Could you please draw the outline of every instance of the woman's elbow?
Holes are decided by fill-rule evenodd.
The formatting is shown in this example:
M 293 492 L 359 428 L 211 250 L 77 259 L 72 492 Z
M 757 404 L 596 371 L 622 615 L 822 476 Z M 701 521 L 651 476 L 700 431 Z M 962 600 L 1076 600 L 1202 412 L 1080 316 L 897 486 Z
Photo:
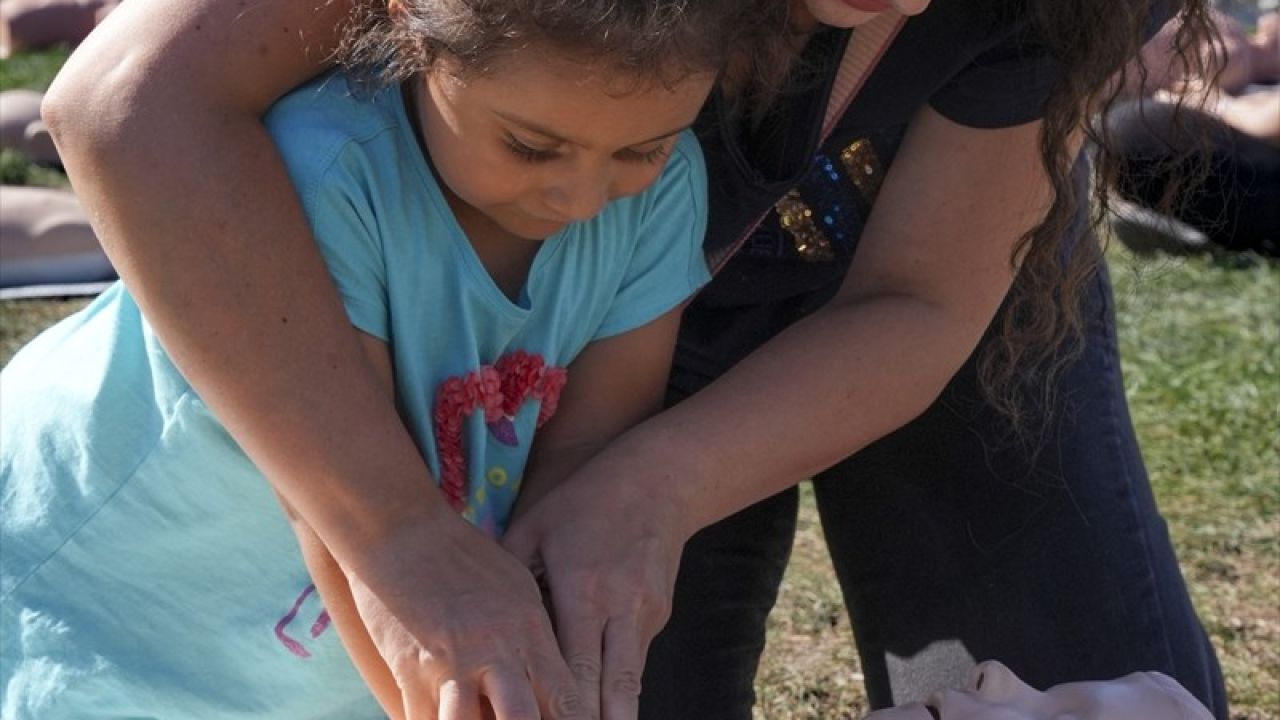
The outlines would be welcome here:
M 124 72 L 100 70 L 111 65 L 92 59 L 80 57 L 81 50 L 76 52 L 57 75 L 42 99 L 41 117 L 53 140 L 63 164 L 72 169 L 91 157 L 110 157 L 113 151 L 128 149 L 130 124 L 140 122 L 141 118 L 127 109 L 131 98 L 138 98 L 137 81 Z

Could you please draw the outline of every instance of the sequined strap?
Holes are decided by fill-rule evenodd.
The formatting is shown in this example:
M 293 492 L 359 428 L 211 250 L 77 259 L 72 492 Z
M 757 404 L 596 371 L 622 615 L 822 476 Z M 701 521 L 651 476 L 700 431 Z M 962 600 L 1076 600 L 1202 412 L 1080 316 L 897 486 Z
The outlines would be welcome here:
M 906 17 L 895 10 L 887 10 L 866 24 L 858 27 L 852 34 L 834 80 L 819 141 L 819 148 L 826 141 L 873 69 L 905 23 Z M 718 252 L 708 257 L 708 264 L 713 275 L 719 271 L 745 242 L 774 208 L 770 208 L 746 228 L 738 239 Z

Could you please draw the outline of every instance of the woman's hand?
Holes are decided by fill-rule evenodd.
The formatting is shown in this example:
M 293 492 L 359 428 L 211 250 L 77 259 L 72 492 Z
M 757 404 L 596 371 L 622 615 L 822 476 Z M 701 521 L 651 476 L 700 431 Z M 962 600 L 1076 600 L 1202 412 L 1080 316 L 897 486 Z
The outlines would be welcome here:
M 385 573 L 394 581 L 380 592 L 341 568 L 317 536 L 296 514 L 290 514 L 307 566 L 345 648 L 366 683 L 390 717 L 396 720 L 445 720 L 491 718 L 591 718 L 559 651 L 531 574 L 491 540 L 455 519 L 454 527 L 417 540 L 406 534 L 403 549 L 396 542 L 384 549 Z M 422 582 L 423 573 L 408 573 L 414 548 L 430 548 L 421 561 L 431 568 L 429 582 Z M 464 550 L 441 538 L 454 534 L 465 546 Z
M 417 488 L 407 494 L 399 506 L 417 508 L 359 544 L 359 551 L 340 564 L 333 549 L 280 491 L 276 493 L 296 533 L 307 566 L 353 663 L 388 714 L 398 720 L 476 720 L 493 717 L 503 720 L 529 718 L 579 720 L 592 717 L 559 650 L 537 586 L 529 571 L 488 536 L 464 521 L 436 492 L 428 489 L 430 478 L 423 476 Z M 377 384 L 390 401 L 394 385 L 390 349 L 375 336 L 359 333 L 360 343 Z
M 374 551 L 361 574 L 346 572 L 351 604 L 340 610 L 344 603 L 321 589 L 345 643 L 371 688 L 393 716 L 416 720 L 478 720 L 484 716 L 504 720 L 534 718 L 579 720 L 591 717 L 572 675 L 561 657 L 535 581 L 529 571 L 493 541 L 443 506 L 440 515 L 425 532 L 412 527 Z M 353 608 L 360 620 L 345 623 Z
M 508 550 L 534 568 L 547 591 L 560 648 L 580 686 L 587 706 L 604 720 L 633 720 L 637 715 L 642 673 L 649 643 L 667 621 L 682 549 L 688 536 L 674 507 L 646 490 L 643 484 L 627 482 L 598 463 L 590 463 L 516 518 L 503 541 Z

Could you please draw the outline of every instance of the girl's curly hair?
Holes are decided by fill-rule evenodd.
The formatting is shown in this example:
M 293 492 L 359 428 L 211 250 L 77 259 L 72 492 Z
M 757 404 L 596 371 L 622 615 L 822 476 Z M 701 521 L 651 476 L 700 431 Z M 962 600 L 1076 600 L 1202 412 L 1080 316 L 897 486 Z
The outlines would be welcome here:
M 392 84 L 428 69 L 444 56 L 454 61 L 450 71 L 465 73 L 489 73 L 510 53 L 530 47 L 566 53 L 571 58 L 585 62 L 599 61 L 625 76 L 671 84 L 697 72 L 719 72 L 734 49 L 742 46 L 744 34 L 759 32 L 758 5 L 777 4 L 776 0 L 395 0 L 360 0 L 356 5 L 338 52 L 339 61 L 357 76 L 378 84 Z

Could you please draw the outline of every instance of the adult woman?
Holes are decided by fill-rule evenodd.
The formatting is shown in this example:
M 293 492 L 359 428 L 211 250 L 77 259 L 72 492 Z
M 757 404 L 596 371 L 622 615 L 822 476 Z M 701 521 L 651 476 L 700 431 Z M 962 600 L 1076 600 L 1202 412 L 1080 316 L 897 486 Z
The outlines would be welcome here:
M 824 519 L 850 603 L 876 705 L 900 701 L 962 679 L 972 655 L 1000 657 L 1035 685 L 1148 668 L 1167 672 L 1225 714 L 1216 663 L 1192 612 L 1136 453 L 1115 364 L 1104 278 L 1088 276 L 1089 244 L 1062 251 L 1069 202 L 1023 247 L 1018 240 L 1040 221 L 1055 191 L 1064 199 L 1084 108 L 1141 40 L 1147 5 L 1058 0 L 991 5 L 956 2 L 894 4 L 914 13 L 822 150 L 877 181 L 824 204 L 850 210 L 824 248 L 789 235 L 776 220 L 731 263 L 687 321 L 673 381 L 677 397 L 724 373 L 714 384 L 620 439 L 556 489 L 533 489 L 507 540 L 510 548 L 546 571 L 560 644 L 591 708 L 599 701 L 607 718 L 633 716 L 647 642 L 665 620 L 680 549 L 693 533 L 838 462 L 925 412 L 920 420 L 851 459 L 839 472 L 876 472 L 853 482 L 818 481 Z M 407 571 L 422 554 L 426 512 L 410 498 L 422 464 L 363 367 L 255 118 L 271 99 L 319 68 L 344 7 L 204 1 L 157 8 L 134 0 L 85 45 L 50 92 L 49 119 L 78 188 L 99 217 L 100 234 L 179 364 L 247 450 L 351 574 L 371 588 L 425 647 L 441 632 L 415 620 L 409 597 L 432 592 L 431 584 Z M 785 561 L 796 503 L 791 491 L 695 538 L 685 556 L 673 623 L 649 662 L 644 711 L 654 717 L 738 717 L 748 710 L 762 624 Z M 790 2 L 798 59 L 794 94 L 779 95 L 765 72 L 711 106 L 702 135 L 713 179 L 710 240 L 718 249 L 809 175 L 831 73 L 849 35 L 822 25 L 854 26 L 877 15 L 884 3 Z M 1052 309 L 1084 286 L 1092 300 L 1083 356 L 1053 375 L 1081 418 L 1098 411 L 1104 423 L 1074 423 L 1071 413 L 1048 415 L 1038 395 L 1017 405 L 1052 442 L 1015 443 L 980 391 L 1011 378 L 1040 383 L 1074 328 Z M 967 362 L 1012 282 L 1011 252 L 1021 246 L 1020 291 L 991 336 L 1005 363 Z M 162 155 L 193 153 L 205 172 L 193 178 L 163 166 Z M 181 121 L 145 111 L 147 99 L 180 93 Z M 360 503 L 350 486 L 373 481 L 381 501 Z M 1028 650 L 1056 642 L 1052 663 Z M 148 238 L 187 237 L 197 228 L 198 241 L 148 242 Z M 235 22 L 244 11 L 260 14 L 251 28 Z M 924 459 L 921 442 L 938 450 L 936 463 Z M 747 109 L 734 114 L 729 97 L 745 98 Z M 1190 28 L 1204 7 L 1190 2 Z

